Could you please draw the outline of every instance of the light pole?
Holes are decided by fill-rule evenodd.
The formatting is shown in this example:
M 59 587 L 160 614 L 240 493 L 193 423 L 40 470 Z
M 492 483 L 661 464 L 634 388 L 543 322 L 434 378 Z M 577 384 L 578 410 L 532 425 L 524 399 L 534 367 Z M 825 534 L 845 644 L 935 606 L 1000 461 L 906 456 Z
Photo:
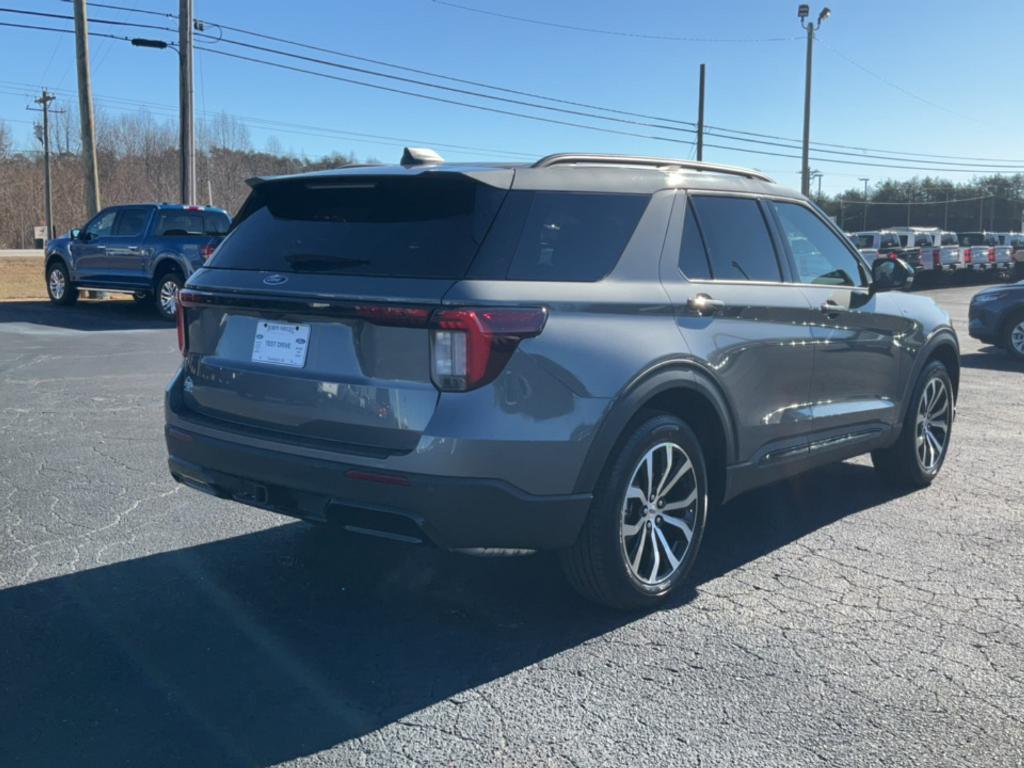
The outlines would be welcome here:
M 802 158 L 802 168 L 801 191 L 803 195 L 810 196 L 809 146 L 810 128 L 810 114 L 812 71 L 813 45 L 815 33 L 830 15 L 830 9 L 826 7 L 821 10 L 816 23 L 806 21 L 810 13 L 809 5 L 801 4 L 798 8 L 798 17 L 807 34 L 805 89 L 804 112 Z
M 863 224 L 862 229 L 866 231 L 868 202 L 868 188 L 869 178 L 865 177 L 859 177 L 859 180 L 863 182 L 864 186 L 864 195 L 863 218 Z
M 821 185 L 823 174 L 821 171 L 814 169 L 810 174 L 811 179 L 817 179 L 817 188 L 816 201 L 820 206 L 821 202 Z

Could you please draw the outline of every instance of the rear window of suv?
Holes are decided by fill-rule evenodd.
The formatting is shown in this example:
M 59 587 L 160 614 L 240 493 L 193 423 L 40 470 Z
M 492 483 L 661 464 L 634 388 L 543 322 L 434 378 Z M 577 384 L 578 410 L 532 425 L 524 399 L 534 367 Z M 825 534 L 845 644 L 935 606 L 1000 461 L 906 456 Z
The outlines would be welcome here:
M 238 215 L 235 225 L 206 266 L 217 268 L 427 278 L 460 278 L 465 274 L 507 191 L 480 183 L 466 176 L 431 174 L 407 178 L 397 177 L 351 176 L 289 182 L 273 182 L 256 187 Z

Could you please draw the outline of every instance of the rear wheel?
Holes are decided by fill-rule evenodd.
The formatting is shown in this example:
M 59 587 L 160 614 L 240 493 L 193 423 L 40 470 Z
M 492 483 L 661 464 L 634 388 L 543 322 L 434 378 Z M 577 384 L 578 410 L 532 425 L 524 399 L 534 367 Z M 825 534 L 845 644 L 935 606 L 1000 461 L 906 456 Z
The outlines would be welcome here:
M 700 546 L 707 516 L 707 478 L 703 453 L 694 432 L 680 419 L 667 415 L 655 415 L 640 423 L 617 451 L 596 492 L 592 507 L 577 542 L 562 554 L 562 566 L 571 584 L 585 597 L 608 606 L 626 609 L 650 609 L 663 602 L 691 570 Z
M 52 262 L 47 269 L 46 276 L 47 290 L 50 301 L 55 305 L 68 306 L 73 304 L 77 301 L 78 295 L 77 289 L 71 282 L 65 265 L 59 259 Z
M 176 320 L 178 294 L 183 284 L 183 280 L 180 274 L 175 271 L 170 271 L 160 276 L 156 282 L 156 289 L 154 295 L 155 306 L 160 317 L 168 321 Z
M 941 468 L 948 450 L 954 411 L 953 388 L 946 368 L 941 362 L 931 361 L 922 371 L 914 388 L 912 399 L 897 441 L 888 448 L 872 452 L 872 461 L 875 468 L 884 479 L 894 485 L 909 487 L 925 487 L 933 481 Z
M 1024 360 L 1024 313 L 1018 313 L 1010 318 L 1010 320 L 1005 325 L 1001 341 L 1001 346 L 1012 356 L 1018 360 Z

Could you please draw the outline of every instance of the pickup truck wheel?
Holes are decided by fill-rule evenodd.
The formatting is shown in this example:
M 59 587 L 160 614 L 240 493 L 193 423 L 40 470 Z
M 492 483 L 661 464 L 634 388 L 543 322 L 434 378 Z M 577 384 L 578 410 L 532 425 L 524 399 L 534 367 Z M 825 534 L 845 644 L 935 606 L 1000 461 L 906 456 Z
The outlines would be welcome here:
M 941 468 L 948 451 L 954 412 L 953 389 L 947 370 L 940 361 L 931 361 L 918 376 L 899 437 L 891 447 L 871 452 L 872 462 L 877 472 L 890 484 L 903 487 L 922 488 L 932 483 Z
M 596 602 L 619 609 L 651 609 L 662 603 L 687 576 L 695 561 L 704 530 L 707 511 L 707 478 L 702 449 L 692 430 L 678 418 L 666 414 L 651 417 L 635 428 L 617 451 L 596 492 L 589 515 L 575 544 L 561 555 L 562 564 L 568 580 L 578 592 Z
M 50 301 L 53 305 L 69 306 L 75 303 L 79 297 L 77 289 L 70 279 L 65 265 L 59 259 L 54 261 L 47 267 L 46 278 L 47 290 Z
M 177 272 L 167 272 L 158 279 L 154 296 L 156 309 L 161 318 L 168 321 L 176 321 L 178 293 L 184 283 L 181 277 Z

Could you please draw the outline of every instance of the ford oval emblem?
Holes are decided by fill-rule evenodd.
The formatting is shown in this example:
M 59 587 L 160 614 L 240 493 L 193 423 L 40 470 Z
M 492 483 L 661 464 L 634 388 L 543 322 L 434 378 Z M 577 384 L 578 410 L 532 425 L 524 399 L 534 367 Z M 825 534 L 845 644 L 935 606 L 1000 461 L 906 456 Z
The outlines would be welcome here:
M 288 278 L 286 276 L 279 274 L 270 275 L 263 279 L 263 283 L 267 285 L 275 286 L 280 285 L 287 282 Z

